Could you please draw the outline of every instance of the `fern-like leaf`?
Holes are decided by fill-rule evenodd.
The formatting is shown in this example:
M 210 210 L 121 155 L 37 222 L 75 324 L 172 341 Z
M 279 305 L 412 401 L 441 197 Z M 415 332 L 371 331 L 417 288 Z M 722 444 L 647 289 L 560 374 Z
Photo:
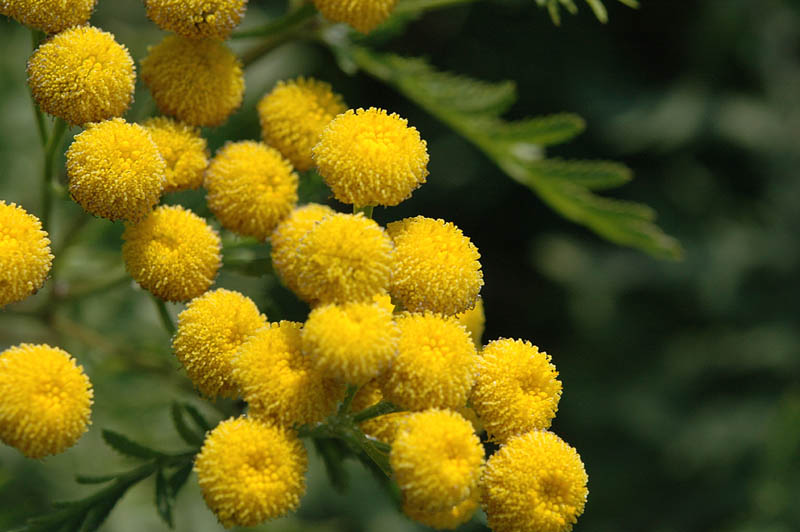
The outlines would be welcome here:
M 578 8 L 573 0 L 535 0 L 537 5 L 547 9 L 554 24 L 560 25 L 561 19 L 561 9 L 566 9 L 569 13 L 574 15 L 578 12 Z M 599 21 L 605 24 L 608 20 L 608 15 L 607 10 L 602 0 L 585 0 Z M 638 8 L 638 0 L 616 0 L 632 8 Z

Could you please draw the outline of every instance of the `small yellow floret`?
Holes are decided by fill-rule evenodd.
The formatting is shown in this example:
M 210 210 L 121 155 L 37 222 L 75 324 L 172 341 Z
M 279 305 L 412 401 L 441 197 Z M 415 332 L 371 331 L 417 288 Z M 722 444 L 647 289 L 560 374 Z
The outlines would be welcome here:
M 88 212 L 113 221 L 123 219 L 136 222 L 148 215 L 160 198 L 164 185 L 166 165 L 149 133 L 138 124 L 130 124 L 119 118 L 89 125 L 87 129 L 75 137 L 66 154 L 66 163 L 70 196 Z
M 166 164 L 164 193 L 190 189 L 195 189 L 202 186 L 204 173 L 209 163 L 209 157 L 206 140 L 201 137 L 198 129 L 165 117 L 157 117 L 146 121 L 142 125 L 150 134 Z
M 6 15 L 12 17 L 22 24 L 52 34 L 60 32 L 70 27 L 83 25 L 87 23 L 98 0 L 62 0 L 55 2 L 51 0 L 0 0 L 0 15 Z
M 259 142 L 250 141 L 228 142 L 214 157 L 205 175 L 204 185 L 208 192 L 207 199 L 209 208 L 224 227 L 245 236 L 252 236 L 261 240 L 266 239 L 280 222 L 290 214 L 297 201 L 298 178 L 291 166 L 278 151 Z
M 436 511 L 426 511 L 406 502 L 404 503 L 403 508 L 404 513 L 412 519 L 427 526 L 440 530 L 446 529 L 451 530 L 469 521 L 479 506 L 480 502 L 480 494 L 477 489 L 473 494 L 462 502 L 447 509 Z
M 207 397 L 214 398 L 218 396 L 235 397 L 238 391 L 232 376 L 232 359 L 239 348 L 260 328 L 267 324 L 266 317 L 260 313 L 253 301 L 238 292 L 222 289 L 206 292 L 206 293 L 190 302 L 184 311 L 179 314 L 177 331 L 172 343 L 175 354 L 186 370 L 189 377 L 200 392 Z
M 393 206 L 410 197 L 412 192 L 425 181 L 428 174 L 427 165 L 429 159 L 425 141 L 420 138 L 419 132 L 396 114 L 389 115 L 385 110 L 372 108 L 365 110 L 350 110 L 336 117 L 323 131 L 319 142 L 313 149 L 313 158 L 321 175 L 339 201 L 357 206 L 376 205 Z
M 126 47 L 117 43 L 113 35 L 90 26 L 78 26 L 59 33 L 41 45 L 31 57 L 28 63 L 28 82 L 34 98 L 43 111 L 63 119 L 69 123 L 80 125 L 120 116 L 125 113 L 132 100 L 135 84 L 135 70 L 133 61 Z M 66 4 L 64 2 L 48 2 L 53 6 Z
M 579 455 L 574 449 L 554 434 L 547 431 L 533 431 L 512 439 L 488 460 L 482 478 L 482 503 L 487 515 L 489 527 L 495 532 L 522 532 L 534 530 L 538 532 L 569 532 L 583 512 L 588 493 L 587 484 L 588 478 Z
M 190 39 L 212 38 L 222 40 L 226 39 L 234 28 L 240 23 L 246 8 L 247 0 L 145 0 L 147 15 L 153 22 L 163 29 Z
M 203 219 L 181 206 L 160 206 L 141 222 L 127 226 L 123 235 L 122 255 L 127 269 L 135 281 L 156 296 L 167 301 L 185 301 L 199 296 L 207 290 L 213 282 L 221 264 L 221 242 L 217 233 Z
M 406 504 L 427 512 L 436 512 L 448 510 L 466 500 L 477 491 L 484 457 L 484 450 L 469 421 L 449 410 L 430 410 L 408 415 L 402 423 L 391 446 L 390 463 L 398 485 L 403 493 Z
M 311 203 L 295 209 L 291 214 L 278 225 L 270 236 L 271 246 L 271 256 L 274 269 L 287 287 L 296 292 L 298 291 L 297 278 L 303 260 L 297 253 L 298 246 L 303 237 L 309 232 L 314 225 L 325 217 L 335 212 L 329 206 Z
M 410 412 L 392 412 L 363 421 L 359 424 L 359 428 L 366 434 L 376 439 L 391 445 L 401 422 Z M 353 399 L 351 406 L 351 410 L 356 413 L 373 406 L 383 401 L 383 397 L 378 379 L 373 379 L 359 388 Z
M 311 358 L 316 367 L 328 375 L 348 383 L 360 385 L 377 376 L 380 371 L 384 369 L 395 355 L 399 330 L 393 320 L 392 313 L 374 302 L 320 305 L 311 312 L 304 326 L 302 334 L 302 349 L 304 354 Z
M 391 223 L 386 227 L 396 247 L 392 268 L 392 285 L 390 292 L 407 310 L 416 312 L 426 310 L 451 315 L 467 310 L 474 305 L 483 284 L 483 277 L 477 248 L 454 224 L 441 220 L 418 216 Z
M 282 321 L 261 329 L 240 348 L 233 361 L 234 369 L 233 375 L 249 408 L 248 413 L 255 418 L 276 422 L 285 426 L 317 422 L 329 415 L 344 395 L 344 386 L 315 369 L 309 358 L 301 353 L 301 323 Z
M 558 373 L 549 356 L 527 341 L 507 339 L 501 339 L 489 343 L 483 350 L 478 362 L 478 374 L 471 398 L 472 405 L 492 438 L 501 442 L 513 436 L 537 429 L 545 429 L 549 427 L 556 413 L 562 390 L 562 383 L 557 379 Z
M 314 4 L 321 13 L 328 19 L 335 22 L 344 22 L 364 34 L 368 33 L 388 18 L 397 4 L 397 0 L 351 0 L 347 1 L 337 0 L 314 0 Z
M 38 218 L 26 212 L 22 207 L 0 200 L 0 307 L 23 299 L 36 292 L 44 283 L 52 265 L 53 257 L 50 248 L 50 241 Z
M 66 351 L 46 345 L 21 344 L 10 348 L 0 353 L 0 440 L 16 448 L 29 458 L 41 458 L 47 455 L 60 453 L 75 444 L 89 428 L 93 393 L 91 383 L 81 368 Z
M 305 491 L 305 478 L 308 457 L 303 445 L 294 433 L 286 429 L 246 418 L 224 420 L 207 436 L 200 453 L 196 457 L 194 469 L 206 503 L 225 528 L 255 526 L 267 520 L 283 516 L 296 509 Z
M 475 378 L 477 355 L 475 347 L 468 333 L 454 318 L 427 313 L 405 315 L 396 320 L 401 330 L 397 354 L 390 368 L 382 377 L 382 391 L 387 401 L 409 410 L 421 410 L 429 408 L 445 408 L 456 409 L 464 406 Z
M 181 121 L 196 126 L 216 126 L 222 123 L 241 105 L 245 84 L 241 63 L 226 45 L 216 40 L 189 40 L 176 35 L 169 35 L 159 44 L 148 49 L 148 55 L 141 62 L 141 76 L 148 86 L 159 109 L 164 114 L 174 116 Z
M 313 79 L 301 78 L 295 80 L 279 81 L 276 87 L 262 98 L 257 106 L 264 142 L 278 149 L 293 165 L 299 172 L 308 170 L 314 165 L 311 154 L 313 146 L 317 143 L 323 130 L 334 117 L 346 110 L 342 98 L 333 92 L 329 84 Z
M 482 347 L 482 338 L 485 326 L 485 317 L 484 306 L 482 298 L 478 297 L 476 302 L 473 308 L 463 311 L 456 316 L 460 324 L 464 326 L 470 334 L 477 348 Z
M 390 269 L 393 247 L 390 239 L 384 230 L 377 223 L 361 215 L 339 214 L 328 216 L 315 225 L 302 239 L 296 251 L 300 263 L 297 280 L 298 295 L 307 302 L 340 303 L 371 300 L 375 294 L 385 294 L 389 286 L 391 273 Z

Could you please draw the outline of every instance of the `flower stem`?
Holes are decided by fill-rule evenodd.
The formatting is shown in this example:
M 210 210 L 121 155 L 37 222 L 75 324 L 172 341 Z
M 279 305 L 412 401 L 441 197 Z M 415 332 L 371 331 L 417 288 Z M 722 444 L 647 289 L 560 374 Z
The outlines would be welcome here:
M 171 336 L 175 334 L 176 328 L 174 323 L 167 309 L 164 301 L 156 296 L 152 296 L 154 302 L 158 310 L 159 316 L 165 328 L 170 335 Z
M 351 384 L 347 388 L 345 397 L 340 406 L 338 411 L 338 415 L 341 416 L 346 415 L 349 411 L 350 407 L 359 387 Z
M 353 213 L 355 214 L 359 213 L 363 213 L 365 217 L 370 218 L 370 220 L 373 216 L 374 206 L 370 205 L 364 206 L 359 206 L 353 205 Z
M 49 233 L 49 225 L 52 203 L 52 182 L 55 153 L 60 145 L 63 135 L 67 128 L 67 124 L 62 120 L 57 118 L 50 136 L 44 150 L 44 165 L 41 194 L 42 196 L 42 211 L 41 216 L 42 228 Z
M 249 66 L 268 53 L 282 44 L 297 36 L 300 32 L 316 15 L 316 10 L 312 4 L 307 4 L 291 12 L 259 29 L 232 34 L 232 38 L 264 37 L 263 41 L 244 53 L 242 57 L 242 62 L 245 67 Z
M 379 402 L 353 415 L 353 422 L 357 424 L 370 419 L 383 415 L 399 411 L 401 410 L 390 402 Z

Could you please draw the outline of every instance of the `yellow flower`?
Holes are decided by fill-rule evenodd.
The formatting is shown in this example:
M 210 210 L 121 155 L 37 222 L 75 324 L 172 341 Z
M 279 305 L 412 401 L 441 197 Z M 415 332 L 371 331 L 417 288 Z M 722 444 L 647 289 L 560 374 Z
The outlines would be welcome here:
M 195 189 L 202 186 L 204 173 L 208 164 L 208 152 L 206 140 L 201 137 L 198 129 L 181 123 L 165 117 L 156 117 L 146 121 L 142 125 L 150 134 L 156 146 L 166 163 L 165 182 L 164 193 L 182 190 Z
M 40 220 L 15 204 L 7 204 L 0 199 L 0 307 L 21 300 L 34 293 L 43 286 L 52 265 L 53 257 L 47 232 L 43 231 Z
M 341 303 L 370 300 L 374 295 L 386 293 L 390 280 L 390 269 L 393 247 L 391 241 L 385 232 L 377 223 L 361 214 L 355 215 L 337 213 L 329 216 L 317 223 L 301 240 L 296 252 L 300 262 L 297 278 L 297 294 L 307 302 L 332 303 Z
M 279 81 L 276 87 L 262 98 L 257 106 L 264 142 L 276 148 L 300 171 L 309 170 L 313 165 L 311 153 L 312 148 L 318 141 L 323 130 L 334 117 L 346 110 L 341 97 L 333 92 L 329 84 L 313 79 L 300 78 L 295 80 Z
M 226 39 L 230 33 L 240 22 L 245 12 L 247 0 L 145 0 L 148 17 L 164 30 L 171 31 L 185 38 L 194 39 L 210 38 L 222 40 Z
M 350 110 L 336 117 L 323 131 L 318 144 L 313 147 L 313 159 L 321 175 L 339 201 L 357 206 L 376 205 L 393 206 L 410 197 L 413 190 L 425 181 L 428 174 L 427 165 L 429 159 L 425 142 L 414 127 L 407 127 L 407 121 L 394 114 L 389 115 L 385 110 L 371 108 L 367 110 Z
M 140 125 L 127 123 L 122 119 L 117 118 L 103 122 L 90 124 L 87 129 L 75 137 L 66 154 L 66 164 L 69 181 L 69 191 L 73 199 L 91 214 L 113 220 L 125 219 L 136 222 L 148 215 L 160 198 L 164 184 L 166 165 L 149 133 Z
M 551 357 L 526 341 L 507 339 L 501 339 L 489 343 L 483 350 L 478 362 L 478 374 L 471 398 L 472 405 L 491 437 L 501 442 L 514 435 L 522 434 L 531 430 L 548 428 L 557 411 L 562 389 L 555 366 L 551 362 Z
M 298 179 L 291 166 L 276 150 L 258 142 L 250 141 L 228 142 L 215 156 L 206 172 L 204 185 L 208 192 L 207 197 L 208 206 L 223 226 L 240 234 L 264 240 L 269 236 L 279 222 L 289 215 L 297 202 Z
M 388 18 L 397 4 L 397 0 L 353 0 L 346 2 L 339 0 L 313 0 L 317 8 L 328 20 L 346 23 L 362 33 L 368 33 Z
M 402 423 L 391 446 L 390 463 L 398 485 L 402 492 L 407 505 L 429 512 L 446 511 L 470 498 L 477 491 L 484 457 L 484 450 L 469 421 L 449 410 L 429 410 L 408 415 Z
M 237 350 L 260 328 L 267 324 L 266 317 L 260 313 L 253 301 L 238 292 L 222 289 L 207 292 L 190 302 L 184 311 L 179 314 L 177 331 L 172 343 L 175 354 L 186 370 L 189 377 L 201 393 L 207 397 L 214 398 L 218 396 L 235 397 L 238 391 L 232 375 L 233 368 L 232 360 Z
M 156 296 L 167 301 L 185 301 L 202 295 L 213 282 L 221 263 L 220 253 L 221 243 L 218 234 L 201 218 L 180 206 L 160 206 L 140 223 L 128 225 L 123 234 L 122 254 L 128 271 L 136 282 Z
M 28 82 L 34 99 L 43 111 L 77 125 L 118 117 L 125 113 L 132 99 L 135 86 L 135 70 L 133 61 L 127 49 L 116 42 L 113 35 L 90 26 L 78 26 L 59 33 L 41 45 L 30 58 L 28 64 Z M 69 2 L 45 2 L 55 9 Z
M 397 354 L 390 368 L 382 377 L 382 391 L 386 400 L 408 410 L 421 410 L 429 408 L 448 408 L 455 409 L 464 406 L 474 381 L 477 356 L 474 344 L 465 329 L 453 318 L 427 313 L 402 315 L 397 321 L 400 331 Z
M 200 452 L 196 457 L 194 469 L 206 503 L 225 528 L 255 526 L 266 520 L 284 516 L 298 507 L 300 499 L 305 493 L 305 476 L 308 458 L 304 447 L 295 434 L 286 429 L 247 418 L 238 418 L 224 421 L 208 434 Z
M 333 209 L 327 206 L 314 203 L 310 203 L 296 209 L 276 227 L 270 237 L 271 243 L 271 254 L 273 267 L 286 286 L 294 292 L 298 292 L 297 278 L 303 259 L 297 253 L 297 249 L 301 240 L 312 227 L 326 216 L 334 213 Z
M 583 512 L 588 492 L 586 485 L 588 478 L 579 455 L 575 450 L 553 433 L 546 431 L 533 431 L 510 440 L 488 460 L 482 478 L 482 502 L 488 518 L 489 527 L 495 532 L 520 532 L 534 530 L 538 532 L 566 532 L 571 530 L 577 519 Z
M 441 220 L 418 216 L 391 223 L 386 227 L 395 244 L 395 253 L 392 268 L 392 284 L 390 292 L 407 310 L 416 312 L 426 310 L 450 315 L 465 311 L 474 305 L 483 284 L 483 277 L 477 248 L 454 224 Z
M 241 346 L 233 361 L 234 379 L 240 387 L 243 399 L 249 404 L 249 415 L 259 419 L 276 422 L 285 426 L 317 422 L 329 415 L 344 395 L 344 386 L 314 368 L 310 360 L 301 353 L 301 323 L 282 321 L 261 329 L 250 339 Z
M 302 349 L 304 354 L 311 358 L 316 368 L 328 375 L 351 384 L 363 384 L 376 376 L 391 360 L 395 354 L 399 331 L 392 318 L 392 313 L 374 302 L 321 305 L 311 312 L 302 330 Z
M 10 16 L 23 24 L 46 32 L 50 34 L 57 33 L 73 26 L 79 26 L 87 23 L 91 15 L 97 0 L 62 0 L 55 2 L 51 0 L 0 0 L 0 14 Z
M 191 40 L 170 34 L 159 44 L 148 49 L 148 55 L 141 62 L 141 76 L 148 86 L 159 109 L 164 114 L 174 116 L 180 121 L 196 126 L 215 126 L 224 122 L 241 104 L 245 87 L 245 83 L 241 63 L 225 44 L 215 40 Z
M 477 489 L 472 495 L 460 503 L 444 510 L 432 511 L 427 511 L 405 502 L 403 506 L 403 511 L 412 519 L 427 526 L 440 530 L 446 529 L 450 530 L 454 529 L 470 520 L 480 504 L 480 499 L 479 492 Z
M 89 427 L 93 393 L 91 383 L 81 368 L 66 351 L 46 345 L 21 344 L 10 348 L 0 353 L 0 440 L 16 448 L 29 458 L 41 458 L 47 455 L 60 453 L 75 444 Z
M 482 298 L 478 297 L 474 306 L 470 309 L 464 311 L 456 315 L 457 320 L 468 330 L 477 348 L 480 348 L 482 344 L 482 338 L 485 326 L 485 317 L 484 306 Z

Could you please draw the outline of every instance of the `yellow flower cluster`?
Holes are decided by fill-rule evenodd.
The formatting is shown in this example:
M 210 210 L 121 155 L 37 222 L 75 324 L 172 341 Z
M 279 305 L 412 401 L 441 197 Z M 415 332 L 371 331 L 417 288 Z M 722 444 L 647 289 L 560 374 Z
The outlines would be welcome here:
M 79 26 L 87 23 L 98 0 L 61 0 L 57 2 L 50 0 L 0 0 L 0 15 L 10 16 L 23 24 L 43 31 L 50 34 L 57 33 L 73 26 Z
M 203 183 L 203 177 L 208 164 L 208 152 L 206 140 L 201 137 L 198 129 L 165 117 L 156 117 L 143 122 L 142 126 L 147 130 L 166 164 L 164 193 L 199 188 Z
M 63 350 L 45 345 L 20 344 L 0 352 L 0 440 L 16 448 L 27 457 L 38 458 L 62 452 L 73 445 L 87 431 L 90 419 L 93 391 L 89 379 L 71 356 Z
M 397 0 L 351 0 L 347 1 L 335 0 L 314 0 L 314 4 L 321 13 L 331 21 L 346 23 L 362 33 L 368 33 L 387 19 L 397 4 Z
M 164 30 L 172 31 L 185 38 L 194 39 L 210 38 L 224 40 L 239 23 L 244 15 L 247 0 L 145 0 L 148 17 Z
M 34 293 L 43 285 L 52 265 L 53 257 L 50 250 L 50 241 L 46 232 L 42 230 L 41 222 L 34 216 L 27 213 L 22 207 L 0 200 L 0 307 L 19 301 Z

